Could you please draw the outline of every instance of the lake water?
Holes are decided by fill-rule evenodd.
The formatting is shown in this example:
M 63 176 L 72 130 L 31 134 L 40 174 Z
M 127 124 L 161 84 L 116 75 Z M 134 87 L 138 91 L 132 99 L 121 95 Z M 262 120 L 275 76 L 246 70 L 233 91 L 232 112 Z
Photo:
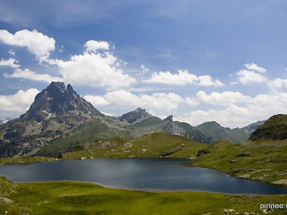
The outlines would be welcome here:
M 261 182 L 245 180 L 230 176 L 212 169 L 192 167 L 185 166 L 191 161 L 180 159 L 93 159 L 91 160 L 84 160 L 62 161 L 32 164 L 10 165 L 0 166 L 0 175 L 6 176 L 10 180 L 16 182 L 64 181 L 65 180 L 91 182 L 110 187 L 143 190 L 153 189 L 158 190 L 194 190 L 216 192 L 238 194 L 287 194 L 287 186 L 277 186 Z

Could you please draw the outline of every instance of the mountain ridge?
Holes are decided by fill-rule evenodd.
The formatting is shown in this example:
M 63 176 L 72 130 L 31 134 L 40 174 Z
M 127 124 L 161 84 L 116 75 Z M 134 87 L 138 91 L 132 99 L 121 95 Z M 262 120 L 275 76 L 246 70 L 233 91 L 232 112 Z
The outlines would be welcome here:
M 186 123 L 174 121 L 172 114 L 163 120 L 148 113 L 145 109 L 139 108 L 117 117 L 106 116 L 99 111 L 90 103 L 76 93 L 69 83 L 66 88 L 63 82 L 52 82 L 49 86 L 40 92 L 35 98 L 28 111 L 16 119 L 11 120 L 5 124 L 0 126 L 0 157 L 7 157 L 17 155 L 23 155 L 28 156 L 41 154 L 42 156 L 47 154 L 55 156 L 58 153 L 68 151 L 80 144 L 90 142 L 94 142 L 120 136 L 130 139 L 134 139 L 150 133 L 163 132 L 174 135 L 182 136 L 202 143 L 209 144 L 217 140 L 224 138 L 230 141 L 237 143 L 247 140 L 248 136 L 244 130 L 224 128 L 219 124 L 215 122 L 207 122 L 194 127 Z
M 93 117 L 102 116 L 103 115 L 89 103 L 80 97 L 69 84 L 66 89 L 64 83 L 58 82 L 52 82 L 49 86 L 38 94 L 27 112 L 18 118 L 11 120 L 0 126 L 0 157 L 7 157 L 17 155 L 33 155 L 41 148 L 46 145 L 51 141 L 57 138 L 62 138 L 74 128 Z

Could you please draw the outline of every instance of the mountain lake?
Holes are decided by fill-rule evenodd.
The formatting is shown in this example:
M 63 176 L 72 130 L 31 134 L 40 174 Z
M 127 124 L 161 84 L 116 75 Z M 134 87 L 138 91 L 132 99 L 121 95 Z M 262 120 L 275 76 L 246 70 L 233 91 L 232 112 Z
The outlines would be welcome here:
M 90 160 L 80 160 L 60 161 L 31 164 L 9 165 L 0 166 L 0 175 L 5 176 L 10 180 L 14 182 L 33 182 L 56 181 L 79 181 L 96 183 L 106 187 L 150 191 L 201 191 L 225 193 L 236 194 L 287 194 L 287 186 L 279 186 L 261 182 L 242 179 L 225 174 L 212 169 L 193 167 L 186 166 L 193 161 L 181 159 L 92 159 Z

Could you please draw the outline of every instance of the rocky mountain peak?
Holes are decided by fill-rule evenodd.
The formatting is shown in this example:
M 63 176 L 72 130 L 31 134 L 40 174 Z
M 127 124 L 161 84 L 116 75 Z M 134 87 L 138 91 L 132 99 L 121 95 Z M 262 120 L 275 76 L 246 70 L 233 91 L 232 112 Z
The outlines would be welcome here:
M 163 120 L 163 130 L 167 133 L 171 134 L 176 135 L 184 136 L 186 131 L 175 124 L 173 120 L 173 115 L 171 115 L 169 116 Z
M 167 117 L 163 120 L 165 121 L 169 121 L 173 122 L 173 115 L 171 115 Z
M 120 117 L 120 121 L 125 121 L 131 124 L 147 118 L 151 116 L 147 111 L 146 113 L 146 110 L 141 108 L 137 108 L 136 110 L 129 112 L 125 114 Z
M 146 110 L 139 107 L 139 108 L 136 109 L 135 112 L 146 112 Z
M 95 116 L 102 115 L 99 111 L 94 108 L 90 103 L 86 101 L 82 98 L 75 92 L 69 83 L 66 89 L 64 82 L 52 82 L 50 85 L 36 96 L 35 100 L 28 111 L 20 117 L 25 120 L 30 120 L 35 119 L 38 123 L 46 119 L 52 114 L 58 115 L 62 115 L 71 111 L 76 110 L 82 112 L 86 114 L 90 114 Z
M 4 157 L 18 155 L 33 155 L 44 146 L 48 144 L 56 139 L 65 137 L 66 134 L 70 132 L 75 128 L 83 124 L 92 118 L 105 117 L 88 102 L 77 94 L 73 89 L 71 85 L 65 86 L 65 84 L 61 82 L 52 82 L 49 86 L 37 95 L 29 110 L 19 118 L 10 121 L 0 126 L 0 152 L 0 157 Z
M 46 89 L 46 91 L 51 93 L 56 92 L 61 92 L 59 91 L 64 92 L 65 90 L 65 84 L 62 82 L 51 82 L 51 83 Z

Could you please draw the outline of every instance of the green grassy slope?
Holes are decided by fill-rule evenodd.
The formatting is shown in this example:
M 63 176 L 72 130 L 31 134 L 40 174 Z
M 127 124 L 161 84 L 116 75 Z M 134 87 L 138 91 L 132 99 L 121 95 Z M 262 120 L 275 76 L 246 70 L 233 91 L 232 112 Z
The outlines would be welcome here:
M 249 139 L 249 140 L 253 141 L 262 140 L 280 140 L 287 139 L 287 115 L 279 114 L 274 116 L 273 116 L 270 118 L 262 125 L 256 130 L 253 132 Z
M 54 214 L 69 215 L 73 214 L 90 215 L 100 214 L 111 215 L 164 215 L 168 214 L 185 215 L 200 215 L 209 213 L 211 215 L 221 215 L 226 214 L 223 209 L 233 209 L 238 213 L 259 214 L 259 204 L 262 203 L 272 202 L 287 203 L 287 195 L 265 196 L 256 196 L 250 197 L 242 195 L 229 195 L 213 193 L 193 192 L 168 192 L 154 193 L 114 189 L 104 188 L 94 184 L 75 182 L 60 182 L 38 183 L 26 183 L 14 184 L 0 177 L 0 189 L 1 195 L 0 214 L 34 215 L 35 214 Z M 271 214 L 284 214 L 284 209 Z
M 158 132 L 163 132 L 162 124 L 161 126 L 162 121 L 160 118 L 151 116 L 152 117 L 147 118 L 140 122 L 135 124 L 125 126 L 124 128 L 128 129 L 130 133 L 130 137 L 134 139 L 134 138 L 138 138 L 146 134 Z
M 80 159 L 83 157 L 87 158 L 96 157 L 124 158 L 128 157 L 149 158 L 165 157 L 180 158 L 190 158 L 195 156 L 199 150 L 207 146 L 188 139 L 180 136 L 165 134 L 167 133 L 154 133 L 152 134 L 148 134 L 134 140 L 128 140 L 122 137 L 109 139 L 110 140 L 102 141 L 97 143 L 85 144 L 80 147 L 72 152 L 63 154 L 64 159 Z
M 136 124 L 116 128 L 110 127 L 106 124 L 102 122 L 98 119 L 93 119 L 83 124 L 76 128 L 64 138 L 54 140 L 46 146 L 39 151 L 38 155 L 45 156 L 57 156 L 61 151 L 61 153 L 72 150 L 75 147 L 83 143 L 92 143 L 111 138 L 116 137 L 124 137 L 128 139 L 134 139 L 139 137 L 145 134 L 156 132 L 162 132 L 163 130 L 160 123 L 162 121 L 156 117 L 150 117 Z
M 265 181 L 267 182 L 283 184 L 287 182 L 287 158 L 286 154 L 287 150 L 287 141 L 271 141 L 253 142 L 242 144 L 235 144 L 225 141 L 219 141 L 210 145 L 198 153 L 198 157 L 193 161 L 192 165 L 217 169 L 217 170 L 248 179 Z
M 96 142 L 102 140 L 108 139 L 112 137 L 121 136 L 125 137 L 130 138 L 130 132 L 124 129 L 121 130 L 119 129 L 109 127 L 104 123 L 103 123 L 98 119 L 93 119 L 86 123 L 81 125 L 75 129 L 66 137 L 62 139 L 58 139 L 53 141 L 48 145 L 40 150 L 39 155 L 52 156 L 58 156 L 59 152 L 63 153 L 67 150 L 72 150 L 76 146 L 82 143 Z

